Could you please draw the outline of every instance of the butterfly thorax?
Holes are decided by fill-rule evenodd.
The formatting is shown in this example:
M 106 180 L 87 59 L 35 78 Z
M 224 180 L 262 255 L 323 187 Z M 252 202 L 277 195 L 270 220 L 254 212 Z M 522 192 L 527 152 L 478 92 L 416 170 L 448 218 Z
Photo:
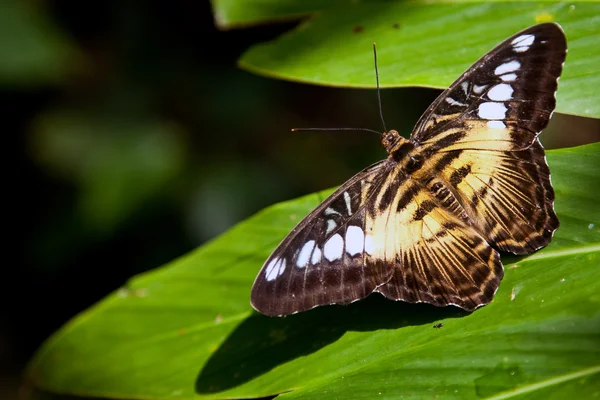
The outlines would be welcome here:
M 382 135 L 382 144 L 388 153 L 390 159 L 399 164 L 402 170 L 409 173 L 415 172 L 422 167 L 424 159 L 419 150 L 411 141 L 401 136 L 397 130 L 390 130 Z

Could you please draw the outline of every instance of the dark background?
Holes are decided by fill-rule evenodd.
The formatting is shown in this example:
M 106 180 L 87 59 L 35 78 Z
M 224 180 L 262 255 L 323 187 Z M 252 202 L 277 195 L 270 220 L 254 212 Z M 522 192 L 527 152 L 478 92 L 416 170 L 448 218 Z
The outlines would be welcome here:
M 144 6 L 115 1 L 92 2 L 11 0 L 0 17 L 0 91 L 8 183 L 5 233 L 10 239 L 5 254 L 17 253 L 16 260 L 6 256 L 0 274 L 0 399 L 16 398 L 23 366 L 41 342 L 66 321 L 123 284 L 130 276 L 159 266 L 191 250 L 267 205 L 340 184 L 358 171 L 385 156 L 376 135 L 363 132 L 289 132 L 292 127 L 365 127 L 380 130 L 375 91 L 326 88 L 272 80 L 237 69 L 236 60 L 250 45 L 272 39 L 295 26 L 294 22 L 222 32 L 214 27 L 209 3 L 188 0 L 143 2 Z M 383 106 L 387 125 L 408 134 L 414 122 L 440 91 L 421 89 L 383 90 Z M 598 140 L 599 121 L 556 115 L 542 138 L 547 148 L 563 147 Z

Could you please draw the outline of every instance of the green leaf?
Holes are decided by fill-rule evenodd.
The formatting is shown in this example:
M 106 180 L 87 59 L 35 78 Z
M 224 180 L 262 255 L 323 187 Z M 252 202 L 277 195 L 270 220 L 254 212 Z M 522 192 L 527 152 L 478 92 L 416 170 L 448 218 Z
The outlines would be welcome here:
M 85 112 L 76 112 L 64 110 L 55 110 L 38 116 L 35 121 L 31 143 L 33 158 L 47 170 L 76 185 L 79 189 L 74 209 L 78 223 L 103 236 L 113 231 L 153 195 L 162 191 L 181 171 L 185 155 L 184 145 L 181 141 L 179 129 L 175 125 L 160 121 L 148 121 L 134 117 L 126 118 L 116 118 L 104 115 L 97 110 L 95 116 Z
M 238 60 L 241 67 L 257 74 L 300 82 L 332 86 L 373 88 L 375 84 L 372 51 L 372 43 L 377 42 L 381 86 L 386 87 L 419 86 L 441 88 L 447 87 L 474 62 L 507 37 L 529 26 L 542 22 L 555 21 L 561 24 L 568 38 L 569 53 L 559 85 L 557 111 L 563 113 L 600 118 L 600 45 L 600 4 L 587 2 L 460 2 L 454 3 L 417 1 L 411 2 L 363 2 L 341 1 L 327 2 L 326 9 L 315 2 L 250 0 L 244 1 L 218 0 L 214 6 L 216 20 L 228 27 L 302 15 L 313 12 L 312 17 L 293 30 L 271 42 L 255 45 Z
M 32 86 L 51 83 L 59 83 L 67 77 L 68 73 L 76 69 L 72 66 L 82 63 L 81 57 L 74 47 L 53 23 L 47 19 L 43 11 L 42 5 L 16 0 L 8 0 L 0 3 L 0 84 L 7 86 Z
M 511 397 L 564 398 L 575 393 L 579 399 L 598 395 L 600 372 L 600 224 L 600 174 L 600 143 L 547 152 L 556 192 L 556 209 L 562 224 L 549 247 L 525 257 L 502 256 L 507 271 L 494 302 L 470 314 L 451 307 L 444 308 L 390 301 L 376 295 L 348 306 L 327 306 L 284 318 L 268 318 L 252 311 L 248 302 L 251 285 L 264 260 L 290 229 L 324 198 L 325 193 L 315 194 L 269 207 L 199 249 L 159 269 L 133 278 L 128 284 L 68 323 L 43 345 L 29 365 L 28 376 L 36 387 L 52 392 L 119 398 L 248 398 L 283 393 L 282 398 L 436 398 Z M 432 328 L 438 322 L 445 324 L 441 329 Z
M 293 19 L 325 10 L 334 10 L 348 5 L 349 0 L 330 0 L 326 2 L 319 0 L 306 0 L 302 1 L 294 0 L 240 0 L 212 0 L 214 19 L 217 26 L 224 30 L 233 28 L 259 24 L 276 21 Z

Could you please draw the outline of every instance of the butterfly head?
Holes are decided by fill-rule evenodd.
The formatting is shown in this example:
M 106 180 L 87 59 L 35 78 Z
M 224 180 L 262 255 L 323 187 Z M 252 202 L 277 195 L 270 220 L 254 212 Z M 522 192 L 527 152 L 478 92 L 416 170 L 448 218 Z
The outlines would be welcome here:
M 382 136 L 381 142 L 386 151 L 390 154 L 396 151 L 406 144 L 411 142 L 400 135 L 398 131 L 394 130 L 390 130 L 383 133 Z

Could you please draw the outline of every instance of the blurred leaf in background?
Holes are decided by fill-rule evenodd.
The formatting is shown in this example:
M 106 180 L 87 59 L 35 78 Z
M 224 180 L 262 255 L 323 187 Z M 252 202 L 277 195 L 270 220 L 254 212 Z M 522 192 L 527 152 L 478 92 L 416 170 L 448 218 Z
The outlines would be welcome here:
M 148 2 L 141 8 L 112 0 L 95 4 L 64 2 L 12 2 L 0 5 L 0 98 L 8 149 L 9 225 L 17 251 L 17 263 L 8 263 L 0 271 L 0 281 L 8 287 L 0 294 L 0 398 L 15 398 L 25 362 L 44 339 L 66 321 L 124 283 L 131 276 L 174 259 L 270 203 L 324 186 L 311 180 L 290 181 L 284 168 L 273 168 L 273 162 L 281 158 L 280 142 L 293 143 L 292 135 L 280 135 L 289 131 L 294 116 L 280 111 L 294 109 L 288 86 L 237 70 L 235 60 L 248 45 L 278 34 L 283 28 L 257 30 L 253 35 L 239 32 L 216 37 L 209 4 Z
M 185 155 L 184 138 L 176 126 L 148 120 L 137 121 L 131 120 L 113 121 L 110 116 L 82 115 L 56 112 L 48 115 L 41 115 L 36 122 L 32 142 L 34 160 L 45 167 L 46 171 L 56 174 L 58 178 L 74 182 L 80 189 L 73 216 L 84 228 L 107 236 L 120 227 L 119 223 L 142 207 L 149 197 L 154 197 L 162 191 L 170 191 L 169 183 L 175 181 L 181 173 Z
M 45 12 L 44 8 L 39 6 L 34 2 L 28 2 L 17 0 L 4 0 L 0 5 L 0 85 L 13 88 L 24 87 L 29 88 L 41 85 L 63 83 L 71 72 L 76 69 L 81 60 L 75 46 Z

